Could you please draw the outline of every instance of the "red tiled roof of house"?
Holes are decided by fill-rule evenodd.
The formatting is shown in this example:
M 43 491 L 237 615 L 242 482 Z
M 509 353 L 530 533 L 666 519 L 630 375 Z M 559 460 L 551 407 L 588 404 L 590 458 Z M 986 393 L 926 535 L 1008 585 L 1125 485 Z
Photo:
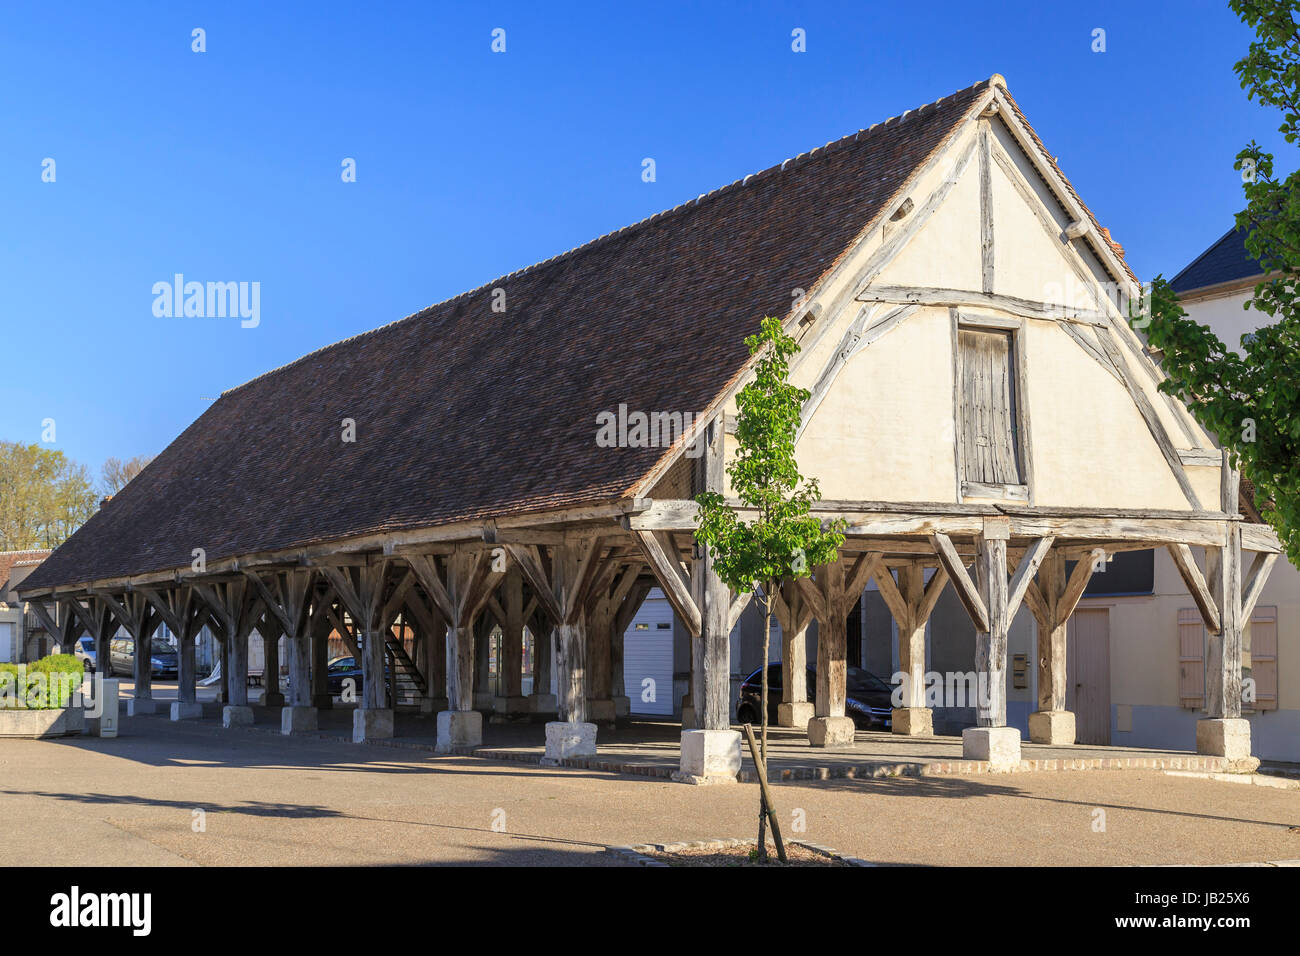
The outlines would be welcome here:
M 42 563 L 52 552 L 46 549 L 31 549 L 15 551 L 0 551 L 0 586 L 4 585 L 7 581 L 13 568 L 16 567 Z

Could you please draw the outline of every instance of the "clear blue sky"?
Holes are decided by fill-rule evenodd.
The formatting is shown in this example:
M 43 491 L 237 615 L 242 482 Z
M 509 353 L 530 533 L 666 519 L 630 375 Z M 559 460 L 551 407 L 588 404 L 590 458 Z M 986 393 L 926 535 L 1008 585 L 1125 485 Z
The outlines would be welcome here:
M 1277 152 L 1283 170 L 1294 166 L 1272 115 L 1247 102 L 1231 70 L 1251 39 L 1223 2 L 811 3 L 442 4 L 438 3 L 6 3 L 0 14 L 0 439 L 40 441 L 42 419 L 55 418 L 58 446 L 97 473 L 104 457 L 157 453 L 226 389 L 325 344 L 385 323 L 998 72 L 1083 197 L 1126 250 L 1139 277 L 1170 276 L 1226 230 L 1243 199 L 1232 157 L 1253 136 Z M 261 282 L 261 325 L 245 330 L 235 319 L 155 318 L 151 286 L 178 271 L 193 279 Z M 505 28 L 507 53 L 491 53 L 491 30 Z M 791 30 L 806 29 L 807 53 L 791 52 Z M 339 178 L 345 156 L 357 160 L 357 183 Z M 656 159 L 657 182 L 641 181 L 642 158 Z M 206 30 L 207 53 L 190 51 L 194 27 Z M 56 160 L 56 183 L 40 181 L 44 158 Z M 1092 53 L 1092 30 L 1106 30 L 1106 53 Z

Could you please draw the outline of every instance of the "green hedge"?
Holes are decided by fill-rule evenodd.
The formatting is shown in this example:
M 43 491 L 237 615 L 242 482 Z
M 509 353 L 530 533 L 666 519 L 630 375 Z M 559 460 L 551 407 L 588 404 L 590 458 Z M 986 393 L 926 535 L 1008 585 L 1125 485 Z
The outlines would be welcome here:
M 0 664 L 0 707 L 36 709 L 54 709 L 68 706 L 74 693 L 80 688 L 85 676 L 83 665 L 74 655 L 55 654 L 25 665 Z

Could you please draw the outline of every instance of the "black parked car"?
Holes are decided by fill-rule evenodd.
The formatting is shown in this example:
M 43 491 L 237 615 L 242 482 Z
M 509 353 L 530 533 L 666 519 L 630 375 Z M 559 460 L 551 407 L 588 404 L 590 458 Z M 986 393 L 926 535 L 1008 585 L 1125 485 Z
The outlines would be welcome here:
M 858 667 L 849 665 L 847 669 L 847 690 L 846 715 L 852 718 L 858 730 L 887 730 L 891 728 L 891 686 L 880 678 Z M 737 709 L 737 722 L 756 724 L 760 722 L 761 685 L 762 673 L 761 667 L 749 675 L 741 685 Z M 782 664 L 778 662 L 769 664 L 768 682 L 769 724 L 775 726 L 778 706 L 782 698 Z M 814 698 L 816 683 L 815 669 L 807 668 L 807 687 L 809 700 Z
M 327 664 L 327 674 L 326 678 L 329 692 L 333 695 L 339 695 L 343 693 L 344 681 L 349 678 L 353 680 L 355 693 L 360 696 L 363 686 L 363 669 L 353 656 L 335 658 Z

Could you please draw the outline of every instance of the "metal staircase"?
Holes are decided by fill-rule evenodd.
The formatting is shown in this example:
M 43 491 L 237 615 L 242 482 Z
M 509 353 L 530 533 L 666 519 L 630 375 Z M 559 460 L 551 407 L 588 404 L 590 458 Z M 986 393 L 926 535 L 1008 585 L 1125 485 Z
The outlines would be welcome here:
M 426 691 L 426 681 L 400 641 L 390 635 L 385 642 L 385 652 L 389 682 L 389 697 L 392 707 L 417 707 Z

